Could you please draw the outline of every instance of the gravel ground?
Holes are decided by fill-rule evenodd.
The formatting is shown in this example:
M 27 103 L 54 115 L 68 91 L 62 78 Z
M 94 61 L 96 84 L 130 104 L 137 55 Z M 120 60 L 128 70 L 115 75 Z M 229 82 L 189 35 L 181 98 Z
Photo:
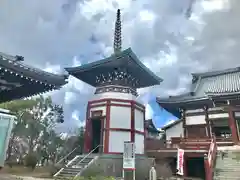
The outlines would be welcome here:
M 6 175 L 0 174 L 0 180 L 51 180 L 53 179 L 41 178 L 37 178 L 29 177 L 25 177 L 10 175 Z

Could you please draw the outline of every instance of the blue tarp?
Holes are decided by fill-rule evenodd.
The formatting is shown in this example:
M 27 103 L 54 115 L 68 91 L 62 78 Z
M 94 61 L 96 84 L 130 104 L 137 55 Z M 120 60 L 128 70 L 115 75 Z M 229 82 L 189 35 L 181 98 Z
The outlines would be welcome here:
M 153 122 L 156 127 L 157 128 L 161 128 L 170 122 L 177 120 L 178 118 L 174 116 L 161 107 L 159 105 L 156 101 L 156 97 L 153 96 L 149 94 L 146 94 L 142 96 L 141 99 L 144 103 L 144 104 L 148 104 L 151 108 L 151 117 L 150 117 L 153 121 Z

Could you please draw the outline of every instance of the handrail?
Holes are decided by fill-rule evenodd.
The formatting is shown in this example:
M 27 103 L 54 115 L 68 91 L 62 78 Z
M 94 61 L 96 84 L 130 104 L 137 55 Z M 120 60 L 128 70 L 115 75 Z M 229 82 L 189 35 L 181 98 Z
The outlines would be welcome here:
M 82 171 L 86 169 L 86 167 L 82 168 L 84 169 L 80 169 L 82 170 L 80 171 L 76 174 L 74 178 L 75 178 L 80 175 Z M 95 157 L 89 162 L 87 166 L 93 163 L 98 157 L 97 155 L 96 157 Z
M 207 164 L 208 168 L 206 176 L 206 180 L 212 180 L 213 178 L 213 172 L 214 160 L 216 159 L 217 145 L 216 141 L 216 137 L 213 135 L 211 143 L 209 149 L 208 153 L 206 157 L 207 157 Z
M 75 156 L 72 160 L 68 162 L 66 166 L 62 167 L 55 175 L 54 173 L 54 177 L 55 177 L 63 171 L 65 167 L 67 167 L 71 165 L 72 163 L 73 162 L 80 157 L 79 156 L 78 154 L 77 156 Z
M 214 158 L 215 158 L 216 148 L 217 144 L 216 146 L 216 138 L 217 137 L 213 136 L 209 149 L 208 154 L 208 158 L 209 166 L 212 167 Z
M 69 153 L 57 162 L 56 164 L 59 164 L 60 163 L 71 155 L 74 151 L 80 147 L 80 145 L 75 148 Z
M 102 146 L 104 146 L 99 144 L 98 146 L 97 146 L 92 150 L 85 156 L 76 164 L 76 166 L 82 162 L 88 157 L 98 148 Z M 77 177 L 81 172 L 80 170 L 75 177 Z
M 95 151 L 98 147 L 103 146 L 99 144 L 98 146 L 97 146 L 92 150 L 85 156 L 75 165 L 77 165 L 83 161 L 84 160 Z

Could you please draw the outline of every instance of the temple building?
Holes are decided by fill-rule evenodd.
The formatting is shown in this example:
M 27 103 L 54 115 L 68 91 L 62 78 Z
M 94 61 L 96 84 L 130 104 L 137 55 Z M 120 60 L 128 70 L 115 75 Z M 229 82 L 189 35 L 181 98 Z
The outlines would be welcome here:
M 0 53 L 0 72 L 1 76 L 0 83 L 0 103 L 12 100 L 31 96 L 56 89 L 58 89 L 67 83 L 66 79 L 69 77 L 66 75 L 58 75 L 41 70 L 22 63 L 24 61 L 24 57 L 20 56 L 13 56 L 2 53 Z
M 162 98 L 158 97 L 157 101 L 161 107 L 179 118 L 180 119 L 162 128 L 165 132 L 166 137 L 165 142 L 153 140 L 148 140 L 146 152 L 149 156 L 158 159 L 165 159 L 170 164 L 173 162 L 175 168 L 179 157 L 179 150 L 184 151 L 184 155 L 181 168 L 183 168 L 180 175 L 201 178 L 208 180 L 212 180 L 217 156 L 217 152 L 220 147 L 225 149 L 235 145 L 239 145 L 240 126 L 240 103 L 239 99 L 240 89 L 240 67 L 218 71 L 214 71 L 203 73 L 196 73 L 192 74 L 192 82 L 189 92 L 176 96 L 171 96 L 167 98 Z M 224 162 L 216 162 L 220 164 Z
M 240 107 L 239 109 L 240 102 L 238 98 L 240 91 L 240 68 L 234 68 L 221 71 L 217 71 L 204 73 L 198 73 L 192 74 L 193 77 L 191 87 L 189 92 L 178 96 L 171 96 L 167 99 L 157 98 L 157 102 L 165 109 L 181 119 L 178 123 L 174 123 L 174 127 L 178 126 L 179 131 L 174 133 L 179 136 L 192 138 L 211 137 L 213 133 L 217 137 L 217 142 L 222 143 L 227 143 L 231 142 L 235 144 L 239 144 Z

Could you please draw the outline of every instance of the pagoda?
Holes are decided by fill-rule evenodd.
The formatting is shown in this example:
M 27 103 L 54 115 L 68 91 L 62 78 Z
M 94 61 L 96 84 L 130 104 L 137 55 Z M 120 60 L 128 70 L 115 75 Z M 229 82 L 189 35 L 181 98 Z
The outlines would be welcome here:
M 145 117 L 145 106 L 137 102 L 137 89 L 157 85 L 161 83 L 162 79 L 158 77 L 152 72 L 141 62 L 130 48 L 122 50 L 120 10 L 118 10 L 115 26 L 114 42 L 113 45 L 114 52 L 110 57 L 91 63 L 76 67 L 66 68 L 69 74 L 96 88 L 95 92 L 91 100 L 88 102 L 86 114 L 86 125 L 84 149 L 86 153 L 96 149 L 95 152 L 101 152 L 107 154 L 119 154 L 123 153 L 125 141 L 135 142 L 136 150 L 136 154 L 144 154 L 145 136 L 145 129 L 144 125 Z

